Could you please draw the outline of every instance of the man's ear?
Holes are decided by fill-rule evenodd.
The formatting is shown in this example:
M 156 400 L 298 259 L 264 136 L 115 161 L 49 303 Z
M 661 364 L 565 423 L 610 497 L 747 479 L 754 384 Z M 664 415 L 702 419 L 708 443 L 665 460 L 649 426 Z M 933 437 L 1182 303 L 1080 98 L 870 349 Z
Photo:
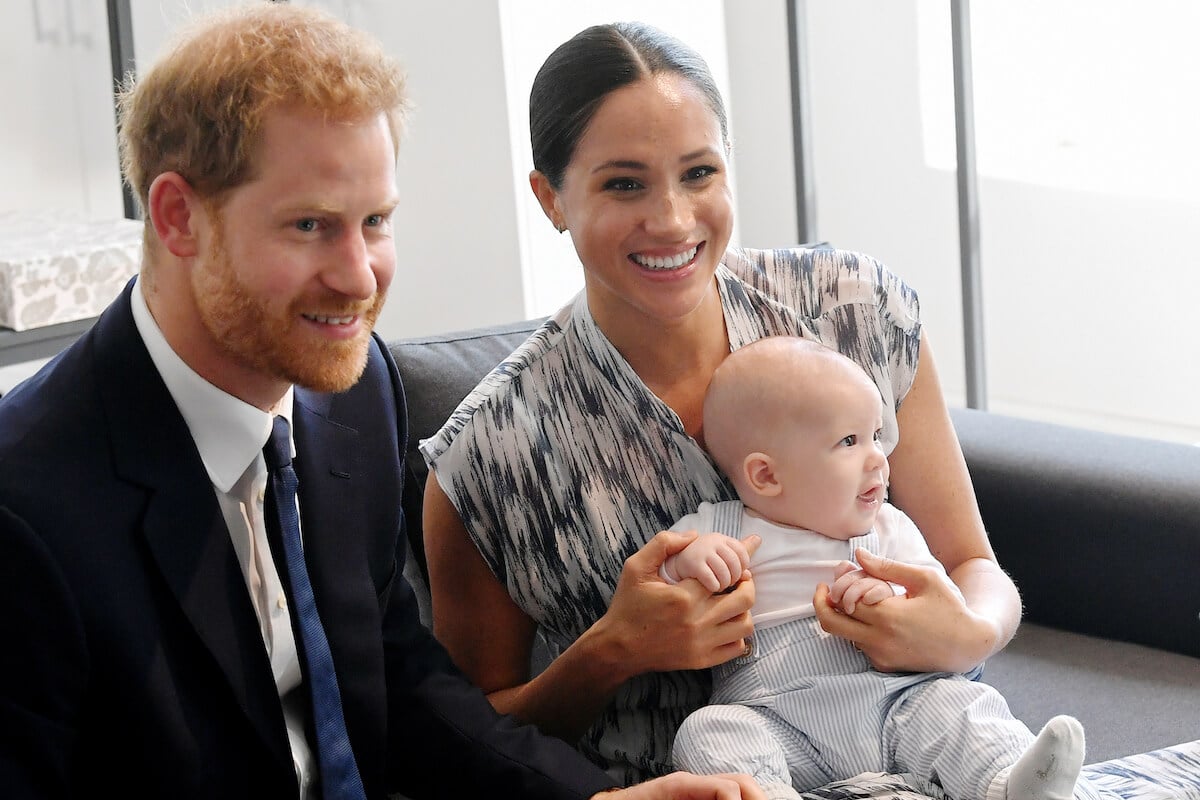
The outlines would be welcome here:
M 774 469 L 774 461 L 772 457 L 760 452 L 754 452 L 747 455 L 743 461 L 742 468 L 748 487 L 757 494 L 764 497 L 775 497 L 781 493 L 782 487 L 777 478 Z
M 184 258 L 195 256 L 198 251 L 197 236 L 197 222 L 206 212 L 200 199 L 185 178 L 174 172 L 166 172 L 157 176 L 151 185 L 148 195 L 147 212 L 156 234 L 163 247 L 174 256 Z
M 560 209 L 558 199 L 558 193 L 544 174 L 537 170 L 532 170 L 529 175 L 530 185 L 544 212 L 555 228 L 560 230 L 565 228 L 566 224 Z

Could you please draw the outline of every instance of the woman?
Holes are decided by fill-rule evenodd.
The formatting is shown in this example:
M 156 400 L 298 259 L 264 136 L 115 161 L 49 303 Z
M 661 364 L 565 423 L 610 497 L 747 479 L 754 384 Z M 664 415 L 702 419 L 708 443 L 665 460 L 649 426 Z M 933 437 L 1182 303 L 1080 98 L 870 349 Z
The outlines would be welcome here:
M 704 61 L 680 42 L 641 24 L 590 27 L 556 49 L 537 74 L 530 101 L 534 164 L 530 183 L 552 225 L 571 234 L 584 269 L 585 289 L 480 385 L 436 436 L 421 445 L 432 472 L 426 490 L 424 526 L 433 593 L 435 630 L 459 664 L 499 708 L 574 742 L 626 784 L 668 770 L 671 739 L 685 715 L 708 699 L 708 668 L 742 653 L 751 630 L 752 580 L 728 594 L 711 596 L 692 581 L 670 587 L 656 576 L 661 562 L 692 538 L 662 531 L 701 502 L 734 499 L 735 491 L 704 451 L 700 405 L 712 372 L 730 351 L 769 334 L 815 337 L 851 356 L 874 378 L 889 408 L 883 436 L 892 460 L 892 500 L 914 519 L 965 600 L 933 570 L 867 560 L 863 569 L 909 588 L 907 600 L 838 613 L 826 586 L 814 598 L 825 630 L 853 641 L 882 670 L 967 671 L 1004 646 L 1016 630 L 1020 605 L 1016 589 L 998 566 L 981 521 L 911 290 L 871 258 L 839 251 L 727 251 L 732 229 L 726 114 Z M 530 680 L 529 652 L 539 629 L 558 658 Z

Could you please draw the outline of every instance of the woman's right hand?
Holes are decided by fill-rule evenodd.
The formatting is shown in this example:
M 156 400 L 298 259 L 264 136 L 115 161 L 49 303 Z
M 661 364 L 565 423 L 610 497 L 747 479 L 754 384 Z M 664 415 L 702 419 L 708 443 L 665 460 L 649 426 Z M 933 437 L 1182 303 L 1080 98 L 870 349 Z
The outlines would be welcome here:
M 657 574 L 665 557 L 682 549 L 695 535 L 660 533 L 626 561 L 609 610 L 538 675 L 529 676 L 530 653 L 537 625 L 519 608 L 485 562 L 437 481 L 436 473 L 431 473 L 426 485 L 423 526 L 433 602 L 434 631 L 461 670 L 487 693 L 496 709 L 537 725 L 545 732 L 573 742 L 588 729 L 624 681 L 644 672 L 713 666 L 743 653 L 751 628 L 748 612 L 754 601 L 753 581 L 745 581 L 728 594 L 712 595 L 694 580 L 671 586 Z
M 727 593 L 714 594 L 695 580 L 672 585 L 662 579 L 658 571 L 668 557 L 681 551 L 696 538 L 696 534 L 662 531 L 626 560 L 608 611 L 588 632 L 604 644 L 614 667 L 630 677 L 647 672 L 708 668 L 744 654 L 747 637 L 754 631 L 749 614 L 755 598 L 753 578 L 743 580 Z

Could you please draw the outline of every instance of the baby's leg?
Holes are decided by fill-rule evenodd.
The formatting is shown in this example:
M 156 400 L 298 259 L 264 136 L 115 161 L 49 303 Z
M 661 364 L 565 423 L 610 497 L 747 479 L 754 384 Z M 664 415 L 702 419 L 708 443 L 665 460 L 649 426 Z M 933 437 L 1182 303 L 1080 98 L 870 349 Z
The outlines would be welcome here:
M 990 686 L 957 676 L 937 676 L 900 691 L 885 717 L 883 746 L 891 770 L 912 773 L 922 779 L 938 783 L 953 800 L 968 800 L 985 797 L 989 800 L 1004 800 L 1004 794 L 989 794 L 998 774 L 1016 762 L 1034 740 L 1032 732 L 1021 722 L 1013 717 L 1003 697 Z
M 993 785 L 996 791 L 989 791 L 989 797 L 995 796 L 1009 800 L 1073 800 L 1092 800 L 1102 796 L 1096 788 L 1079 776 L 1085 753 L 1085 739 L 1082 725 L 1073 717 L 1062 715 L 1050 719 L 1033 742 L 1011 768 L 1001 771 Z
M 675 768 L 699 774 L 738 772 L 751 774 L 770 800 L 799 800 L 800 794 L 793 788 L 792 775 L 796 759 L 789 756 L 796 739 L 801 737 L 769 711 L 733 704 L 715 704 L 700 708 L 687 717 L 676 734 L 672 754 Z M 799 768 L 809 774 L 805 786 L 819 786 L 835 778 L 813 761 L 808 761 Z

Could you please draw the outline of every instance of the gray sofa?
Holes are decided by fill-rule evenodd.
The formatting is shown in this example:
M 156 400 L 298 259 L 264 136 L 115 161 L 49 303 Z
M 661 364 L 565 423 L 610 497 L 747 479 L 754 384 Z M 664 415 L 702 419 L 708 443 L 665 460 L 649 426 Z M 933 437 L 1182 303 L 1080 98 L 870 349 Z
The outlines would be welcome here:
M 958 408 L 951 412 L 968 462 L 984 518 L 1000 561 L 1017 583 L 1026 606 L 1025 620 L 1014 642 L 987 663 L 983 678 L 1004 692 L 1015 714 L 1036 730 L 1053 715 L 1067 712 L 1081 719 L 1087 731 L 1089 764 L 1200 739 L 1200 482 L 1200 448 L 1105 434 Z M 421 492 L 428 471 L 416 449 L 418 441 L 434 432 L 479 379 L 526 337 L 537 320 L 389 343 L 406 387 L 410 425 L 405 506 L 413 554 L 408 576 L 424 592 Z M 1200 779 L 1196 777 L 1196 793 L 1163 795 L 1200 797 Z M 1200 756 L 1200 742 L 1185 757 Z

